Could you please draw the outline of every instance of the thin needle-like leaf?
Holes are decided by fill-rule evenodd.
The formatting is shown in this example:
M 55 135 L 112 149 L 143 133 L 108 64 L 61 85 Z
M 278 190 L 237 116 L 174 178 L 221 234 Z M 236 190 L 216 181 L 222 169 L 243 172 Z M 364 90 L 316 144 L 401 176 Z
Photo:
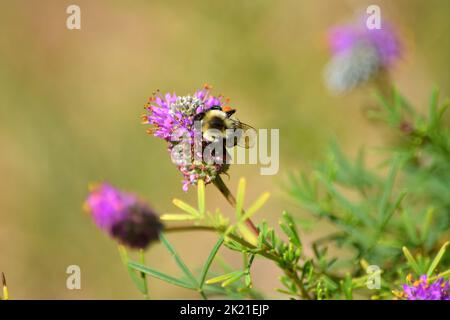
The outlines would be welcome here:
M 184 221 L 193 220 L 197 220 L 198 218 L 192 215 L 184 214 L 163 214 L 160 218 L 161 220 L 170 221 Z
M 119 245 L 118 248 L 121 260 L 128 272 L 130 277 L 135 285 L 142 294 L 145 294 L 146 290 L 146 288 L 145 284 L 135 271 L 130 268 L 128 264 L 129 263 L 129 259 L 128 254 L 126 249 L 123 245 Z
M 135 262 L 129 262 L 128 265 L 131 268 L 140 272 L 142 272 L 149 275 L 153 277 L 164 281 L 171 284 L 189 289 L 196 290 L 196 286 L 173 277 L 165 274 L 161 272 L 154 270 Z
M 182 271 L 195 287 L 199 287 L 196 279 L 192 273 L 185 264 L 174 248 L 169 242 L 162 232 L 160 235 L 160 239 L 162 243 L 167 249 L 171 254 L 174 257 L 175 261 Z
M 241 218 L 242 221 L 249 219 L 263 206 L 270 196 L 271 195 L 267 192 L 265 192 L 247 209 L 245 213 Z
M 173 204 L 184 211 L 196 217 L 199 217 L 200 215 L 200 214 L 196 209 L 184 202 L 178 199 L 173 199 Z
M 446 251 L 447 247 L 450 243 L 450 241 L 447 241 L 440 249 L 436 256 L 430 265 L 427 272 L 427 276 L 430 277 L 438 265 L 440 261 L 444 255 Z
M 208 272 L 215 257 L 217 253 L 224 241 L 224 237 L 222 235 L 218 240 L 214 246 L 207 259 L 205 263 L 201 272 L 199 284 L 200 289 L 202 289 Z
M 384 189 L 378 208 L 378 216 L 382 219 L 378 220 L 382 223 L 384 221 L 385 217 L 388 213 L 388 204 L 390 196 L 391 195 L 395 179 L 399 163 L 399 159 L 395 158 L 392 164 L 385 184 Z
M 410 252 L 406 247 L 403 247 L 402 250 L 407 260 L 409 265 L 414 271 L 418 275 L 420 275 L 421 271 L 419 266 L 414 258 Z
M 243 205 L 245 193 L 246 180 L 243 178 L 242 177 L 239 181 L 237 193 L 236 198 L 236 218 L 239 220 L 241 216 L 243 208 Z

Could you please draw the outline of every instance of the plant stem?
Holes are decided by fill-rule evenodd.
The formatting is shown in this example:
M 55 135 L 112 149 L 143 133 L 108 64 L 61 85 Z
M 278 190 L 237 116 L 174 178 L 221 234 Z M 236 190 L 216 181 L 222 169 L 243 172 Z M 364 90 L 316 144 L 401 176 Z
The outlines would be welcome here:
M 201 296 L 202 296 L 203 300 L 208 300 L 207 296 L 206 295 L 203 290 L 201 290 L 199 291 Z
M 2 271 L 1 277 L 2 275 L 2 280 L 3 294 L 3 298 L 0 297 L 0 300 L 8 300 L 9 298 L 9 294 L 6 281 L 6 278 L 3 272 Z
M 147 278 L 145 273 L 141 272 L 140 274 L 143 282 L 144 288 L 144 293 L 143 291 L 144 297 L 144 299 L 148 300 L 149 299 L 148 288 Z M 143 265 L 145 265 L 145 257 L 144 250 L 142 249 L 139 250 L 140 263 Z
M 217 175 L 215 179 L 214 178 L 213 183 L 218 189 L 233 208 L 236 208 L 236 200 L 220 176 L 221 175 Z M 251 220 L 252 219 L 247 219 L 245 222 L 255 235 L 257 236 L 259 235 L 259 231 L 255 225 Z M 243 209 L 241 214 L 245 214 L 245 213 Z

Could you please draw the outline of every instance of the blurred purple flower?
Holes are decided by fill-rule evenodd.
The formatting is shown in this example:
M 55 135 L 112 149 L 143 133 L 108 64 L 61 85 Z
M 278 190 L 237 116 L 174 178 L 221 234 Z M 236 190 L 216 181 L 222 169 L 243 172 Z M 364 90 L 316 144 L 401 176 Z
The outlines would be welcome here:
M 158 217 L 144 202 L 138 199 L 136 195 L 123 192 L 106 183 L 102 183 L 94 186 L 87 197 L 85 204 L 86 208 L 90 213 L 95 223 L 98 227 L 123 244 L 133 248 L 145 248 L 152 242 L 158 240 L 159 234 L 162 230 L 163 226 Z
M 187 191 L 189 185 L 196 185 L 199 179 L 203 179 L 206 184 L 212 182 L 218 174 L 225 173 L 229 167 L 225 162 L 223 158 L 227 156 L 224 149 L 225 156 L 217 157 L 214 162 L 205 162 L 202 158 L 202 152 L 205 145 L 202 141 L 202 146 L 195 146 L 195 137 L 199 137 L 201 142 L 201 128 L 195 128 L 195 116 L 209 109 L 214 106 L 224 106 L 224 98 L 221 96 L 216 96 L 210 95 L 210 87 L 206 84 L 203 88 L 197 91 L 192 95 L 178 96 L 174 93 L 168 93 L 164 95 L 158 92 L 153 95 L 146 106 L 148 113 L 143 115 L 142 118 L 144 124 L 150 124 L 154 127 L 147 131 L 154 136 L 163 139 L 169 143 L 168 150 L 172 157 L 172 161 L 176 164 L 179 170 L 183 175 L 183 190 Z M 179 146 L 179 139 L 187 136 L 188 144 L 188 150 L 174 147 Z
M 421 275 L 419 280 L 413 281 L 410 285 L 406 284 L 403 285 L 403 292 L 402 296 L 409 300 L 450 300 L 450 281 L 445 281 L 442 277 L 433 282 L 430 282 L 426 275 Z M 410 275 L 408 278 L 411 279 Z
M 348 91 L 361 84 L 373 77 L 382 70 L 388 70 L 402 54 L 402 47 L 395 31 L 388 23 L 383 22 L 381 29 L 371 29 L 367 28 L 364 21 L 360 19 L 359 23 L 339 26 L 331 28 L 328 34 L 328 40 L 331 51 L 333 55 L 325 71 L 325 76 L 328 87 L 333 91 L 340 93 Z

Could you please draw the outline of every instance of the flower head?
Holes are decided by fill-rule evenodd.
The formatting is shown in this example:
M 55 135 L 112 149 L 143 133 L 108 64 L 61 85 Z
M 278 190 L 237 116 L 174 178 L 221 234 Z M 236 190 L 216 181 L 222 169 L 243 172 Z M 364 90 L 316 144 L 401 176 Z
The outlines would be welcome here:
M 153 128 L 147 131 L 154 136 L 163 139 L 168 142 L 168 150 L 172 157 L 172 161 L 176 164 L 179 170 L 183 175 L 183 190 L 187 190 L 189 185 L 195 185 L 201 179 L 208 183 L 212 182 L 218 174 L 225 173 L 228 169 L 225 159 L 227 156 L 225 149 L 221 155 L 213 155 L 213 161 L 205 161 L 202 156 L 206 142 L 202 140 L 201 129 L 196 127 L 196 115 L 208 110 L 214 106 L 223 107 L 225 99 L 221 96 L 214 96 L 210 94 L 210 87 L 206 85 L 191 95 L 179 96 L 174 93 L 168 93 L 164 95 L 158 92 L 153 95 L 145 107 L 148 113 L 142 116 L 143 124 L 152 124 Z M 200 145 L 196 145 L 196 137 L 200 138 Z M 181 138 L 185 144 L 180 143 Z
M 328 40 L 331 51 L 333 55 L 325 71 L 325 76 L 328 86 L 331 90 L 339 93 L 348 91 L 372 78 L 380 71 L 389 69 L 401 55 L 402 49 L 400 42 L 392 26 L 384 22 L 380 29 L 368 29 L 364 21 L 360 20 L 358 23 L 334 27 L 328 32 Z
M 85 203 L 87 209 L 90 213 L 96 225 L 101 229 L 120 242 L 132 248 L 144 248 L 157 239 L 163 227 L 158 217 L 144 202 L 140 200 L 133 194 L 123 192 L 106 183 L 102 183 L 93 187 Z
M 409 274 L 408 279 L 409 284 L 403 284 L 403 291 L 401 296 L 409 300 L 450 300 L 450 282 L 445 280 L 441 277 L 433 282 L 428 279 L 427 275 L 420 276 L 419 280 L 413 281 L 411 276 Z

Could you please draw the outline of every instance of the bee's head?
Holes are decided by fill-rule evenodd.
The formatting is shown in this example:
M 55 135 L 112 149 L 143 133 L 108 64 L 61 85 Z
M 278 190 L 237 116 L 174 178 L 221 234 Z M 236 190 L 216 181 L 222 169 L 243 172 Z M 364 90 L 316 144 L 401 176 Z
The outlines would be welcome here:
M 227 114 L 227 117 L 229 117 L 235 113 L 236 111 L 236 109 L 234 109 L 229 106 L 224 106 L 220 109 Z

